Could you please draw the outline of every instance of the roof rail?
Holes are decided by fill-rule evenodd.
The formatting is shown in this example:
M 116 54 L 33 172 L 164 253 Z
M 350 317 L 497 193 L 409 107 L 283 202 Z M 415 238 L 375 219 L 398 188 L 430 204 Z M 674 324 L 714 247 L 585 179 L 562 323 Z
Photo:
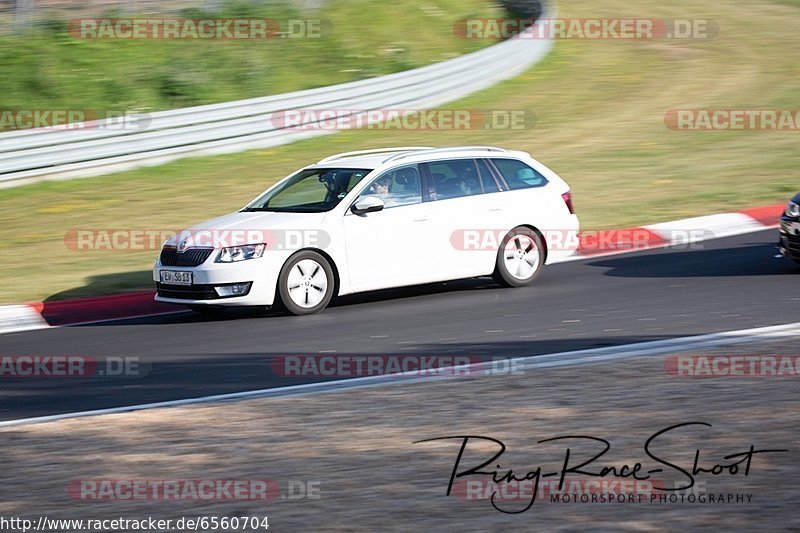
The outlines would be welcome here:
M 453 147 L 432 148 L 417 150 L 428 154 L 442 152 L 462 151 L 473 150 L 481 150 L 499 152 L 507 152 L 507 150 L 498 147 L 486 146 L 451 146 Z M 384 164 L 391 161 L 401 159 L 413 154 L 402 153 L 391 156 L 383 161 Z
M 401 151 L 402 152 L 410 151 L 429 150 L 433 147 L 395 147 L 393 148 L 386 148 L 363 150 L 344 152 L 326 157 L 316 163 L 320 164 L 339 159 L 361 155 L 376 154 Z

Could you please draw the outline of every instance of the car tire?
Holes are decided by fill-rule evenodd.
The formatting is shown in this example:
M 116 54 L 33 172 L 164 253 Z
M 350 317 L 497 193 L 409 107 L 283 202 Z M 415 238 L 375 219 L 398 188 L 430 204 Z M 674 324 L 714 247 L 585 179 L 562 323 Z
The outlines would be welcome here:
M 493 278 L 499 284 L 506 287 L 519 287 L 531 285 L 539 275 L 545 259 L 545 249 L 541 238 L 538 233 L 529 228 L 520 226 L 513 229 L 504 237 L 499 246 Z
M 335 288 L 335 280 L 332 267 L 326 259 L 320 254 L 310 250 L 298 252 L 290 257 L 283 266 L 278 281 L 278 294 L 282 309 L 293 315 L 306 315 L 320 312 L 326 307 L 332 298 Z

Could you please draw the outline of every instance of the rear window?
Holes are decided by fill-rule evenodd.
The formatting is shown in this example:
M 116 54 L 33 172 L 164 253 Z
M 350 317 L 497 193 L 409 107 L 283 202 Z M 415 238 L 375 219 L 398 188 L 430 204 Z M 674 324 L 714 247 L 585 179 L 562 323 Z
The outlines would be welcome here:
M 533 168 L 522 162 L 514 159 L 494 159 L 493 157 L 492 161 L 512 190 L 545 186 L 548 182 L 547 179 Z

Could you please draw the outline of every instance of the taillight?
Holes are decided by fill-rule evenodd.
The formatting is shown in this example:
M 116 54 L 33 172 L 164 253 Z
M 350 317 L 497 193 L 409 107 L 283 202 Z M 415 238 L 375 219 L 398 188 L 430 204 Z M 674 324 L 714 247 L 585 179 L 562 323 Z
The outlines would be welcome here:
M 571 192 L 567 190 L 567 192 L 562 194 L 562 198 L 564 201 L 570 213 L 570 214 L 574 214 L 574 208 L 573 208 Z

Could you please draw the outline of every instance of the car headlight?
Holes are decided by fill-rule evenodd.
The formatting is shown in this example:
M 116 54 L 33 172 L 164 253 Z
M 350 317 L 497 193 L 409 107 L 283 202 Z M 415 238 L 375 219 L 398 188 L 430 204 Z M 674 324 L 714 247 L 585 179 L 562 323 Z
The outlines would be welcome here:
M 785 213 L 788 216 L 792 217 L 796 217 L 800 216 L 800 204 L 790 201 L 787 206 Z
M 258 258 L 263 255 L 266 245 L 262 243 L 263 244 L 252 244 L 222 248 L 216 259 L 216 263 L 225 263 L 236 262 L 251 259 Z

